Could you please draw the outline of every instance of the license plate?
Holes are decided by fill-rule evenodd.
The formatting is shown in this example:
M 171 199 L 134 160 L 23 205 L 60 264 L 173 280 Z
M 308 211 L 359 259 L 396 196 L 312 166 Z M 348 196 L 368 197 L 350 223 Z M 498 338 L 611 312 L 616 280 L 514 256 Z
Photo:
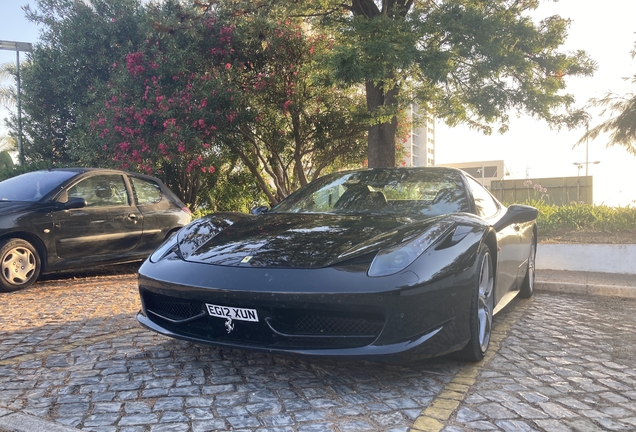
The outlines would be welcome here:
M 232 307 L 210 304 L 206 304 L 207 312 L 212 316 L 227 319 L 244 321 L 259 322 L 257 312 L 255 309 L 240 308 Z

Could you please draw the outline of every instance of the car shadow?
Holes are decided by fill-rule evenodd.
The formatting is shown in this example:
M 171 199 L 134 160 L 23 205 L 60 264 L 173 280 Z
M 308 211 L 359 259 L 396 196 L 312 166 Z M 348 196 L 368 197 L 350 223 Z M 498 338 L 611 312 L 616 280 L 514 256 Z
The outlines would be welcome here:
M 113 265 L 99 266 L 90 268 L 67 270 L 42 275 L 37 282 L 57 281 L 61 281 L 65 279 L 90 278 L 105 276 L 119 276 L 136 274 L 143 261 L 141 261 L 130 263 Z

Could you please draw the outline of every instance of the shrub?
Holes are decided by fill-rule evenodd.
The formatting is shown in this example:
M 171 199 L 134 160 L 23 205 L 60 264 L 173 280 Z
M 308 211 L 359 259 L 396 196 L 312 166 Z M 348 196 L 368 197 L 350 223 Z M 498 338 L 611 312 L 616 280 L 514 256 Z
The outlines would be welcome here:
M 574 204 L 563 206 L 550 205 L 540 202 L 530 202 L 527 204 L 537 207 L 539 211 L 538 221 L 537 222 L 540 232 L 547 232 L 559 230 L 574 230 L 608 232 L 630 232 L 636 230 L 636 208 L 631 206 L 623 207 L 612 207 L 604 205 L 578 204 Z

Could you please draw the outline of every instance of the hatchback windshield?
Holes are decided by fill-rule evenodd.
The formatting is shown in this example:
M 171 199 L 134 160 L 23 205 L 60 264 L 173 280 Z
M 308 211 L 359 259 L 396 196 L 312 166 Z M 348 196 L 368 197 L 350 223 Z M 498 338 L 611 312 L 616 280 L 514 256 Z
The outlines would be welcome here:
M 36 171 L 10 178 L 0 182 L 0 201 L 22 201 L 33 202 L 38 201 L 44 196 L 52 191 L 63 182 L 77 175 L 77 172 L 69 171 Z
M 294 193 L 270 210 L 276 213 L 343 213 L 360 214 L 421 215 L 432 216 L 456 212 L 469 211 L 468 201 L 460 175 L 455 171 L 443 169 L 417 169 L 398 168 L 394 169 L 379 169 L 364 171 L 339 173 L 325 176 Z

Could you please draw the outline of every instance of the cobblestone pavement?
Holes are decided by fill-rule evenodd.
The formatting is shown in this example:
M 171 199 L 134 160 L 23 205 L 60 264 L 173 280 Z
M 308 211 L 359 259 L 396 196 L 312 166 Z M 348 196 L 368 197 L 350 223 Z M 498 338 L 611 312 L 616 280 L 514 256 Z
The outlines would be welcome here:
M 475 383 L 468 391 L 460 406 L 445 423 L 444 432 L 487 430 L 522 431 L 636 431 L 636 302 L 632 299 L 559 295 L 538 293 L 520 319 L 515 323 L 498 351 L 481 371 Z
M 39 283 L 27 291 L 0 295 L 0 431 L 5 430 L 176 431 L 291 431 L 437 431 L 451 432 L 481 430 L 526 431 L 562 431 L 636 430 L 636 302 L 632 300 L 539 293 L 531 300 L 519 300 L 496 317 L 492 346 L 486 361 L 473 365 L 442 359 L 410 364 L 381 364 L 368 362 L 312 360 L 199 346 L 159 336 L 140 327 L 134 318 L 139 305 L 134 273 L 53 279 Z M 10 429 L 10 421 L 45 420 L 53 423 Z

